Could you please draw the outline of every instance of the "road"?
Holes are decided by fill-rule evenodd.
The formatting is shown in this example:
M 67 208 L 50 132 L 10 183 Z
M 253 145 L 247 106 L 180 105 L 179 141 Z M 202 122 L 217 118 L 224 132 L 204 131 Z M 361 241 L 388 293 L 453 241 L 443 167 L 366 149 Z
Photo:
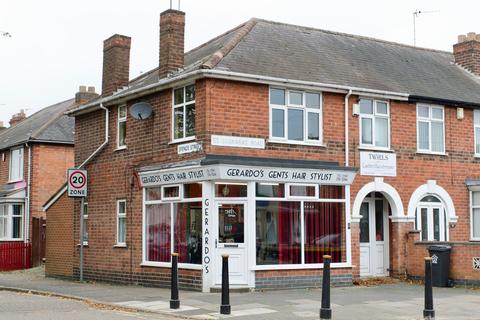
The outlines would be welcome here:
M 5 291 L 0 291 L 0 320 L 24 320 L 28 319 L 43 320 L 89 320 L 93 319 L 112 320 L 132 320 L 136 319 L 153 320 L 160 319 L 164 320 L 173 319 L 177 319 L 156 314 L 142 313 L 132 313 L 119 310 L 110 310 L 86 304 L 82 302 L 66 299 L 29 294 L 17 293 Z

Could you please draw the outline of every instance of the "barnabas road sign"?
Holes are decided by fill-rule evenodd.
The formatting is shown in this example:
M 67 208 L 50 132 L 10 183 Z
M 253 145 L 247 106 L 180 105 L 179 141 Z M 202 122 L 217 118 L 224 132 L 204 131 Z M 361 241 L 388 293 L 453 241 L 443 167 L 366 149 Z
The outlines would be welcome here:
M 87 171 L 85 170 L 72 169 L 68 169 L 68 197 L 87 197 Z

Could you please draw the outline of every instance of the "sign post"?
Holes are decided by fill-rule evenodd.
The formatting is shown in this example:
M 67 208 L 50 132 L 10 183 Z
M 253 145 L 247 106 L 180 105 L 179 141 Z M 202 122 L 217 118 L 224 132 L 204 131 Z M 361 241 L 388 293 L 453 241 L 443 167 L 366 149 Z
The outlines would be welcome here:
M 85 198 L 87 195 L 87 170 L 72 169 L 68 169 L 67 180 L 68 187 L 68 191 L 67 193 L 69 197 L 81 197 L 80 218 L 80 227 L 79 225 L 80 232 L 79 241 L 80 239 L 79 254 L 79 279 L 82 283 L 83 279 L 83 264 L 84 234 L 84 210 Z

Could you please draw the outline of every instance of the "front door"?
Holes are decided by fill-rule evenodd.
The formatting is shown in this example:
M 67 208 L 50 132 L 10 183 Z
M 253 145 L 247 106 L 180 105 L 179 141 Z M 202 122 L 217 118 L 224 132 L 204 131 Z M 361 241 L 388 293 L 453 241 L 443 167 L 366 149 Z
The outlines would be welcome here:
M 220 286 L 222 277 L 222 254 L 229 254 L 229 277 L 230 285 L 237 286 L 248 286 L 248 268 L 246 251 L 247 229 L 247 221 L 246 202 L 240 201 L 229 201 L 227 202 L 219 202 L 216 204 L 218 221 L 217 226 L 217 235 L 215 243 L 216 247 L 215 262 L 215 284 Z
M 360 210 L 360 214 L 362 217 L 360 221 L 360 276 L 366 277 L 373 276 L 388 276 L 389 256 L 388 218 L 388 204 L 385 198 L 373 195 L 366 198 L 362 204 Z

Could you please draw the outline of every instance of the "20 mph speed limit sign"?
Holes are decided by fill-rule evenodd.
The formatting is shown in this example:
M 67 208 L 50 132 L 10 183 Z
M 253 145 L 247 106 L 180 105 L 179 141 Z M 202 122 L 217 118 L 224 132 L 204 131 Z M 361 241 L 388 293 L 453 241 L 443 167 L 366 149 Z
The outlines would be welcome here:
M 68 197 L 87 197 L 87 171 L 85 170 L 72 169 L 68 169 Z

